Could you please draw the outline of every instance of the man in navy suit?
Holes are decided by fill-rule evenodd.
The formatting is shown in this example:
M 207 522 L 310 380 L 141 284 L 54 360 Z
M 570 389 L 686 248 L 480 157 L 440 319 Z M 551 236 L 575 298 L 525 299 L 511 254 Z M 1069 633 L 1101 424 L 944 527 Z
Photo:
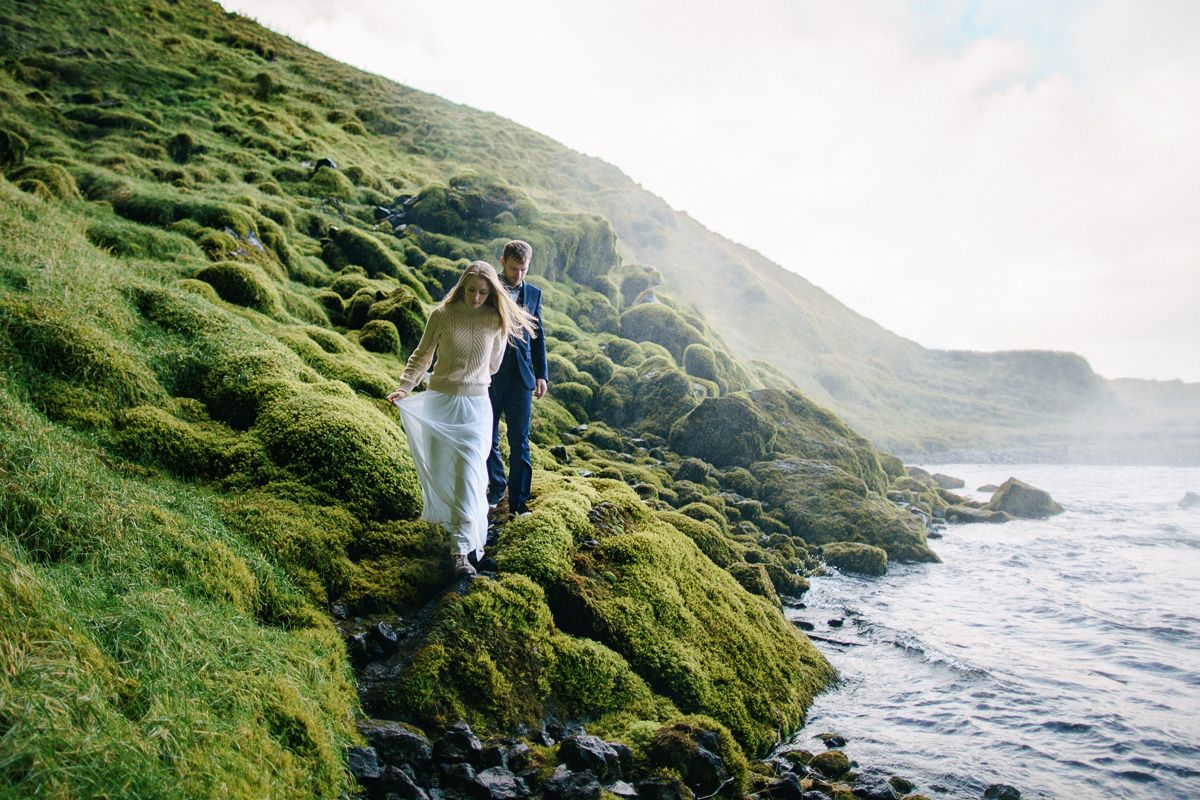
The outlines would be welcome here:
M 493 377 L 489 392 L 493 414 L 492 450 L 486 462 L 489 478 L 488 501 L 492 507 L 500 502 L 507 486 L 510 513 L 517 515 L 525 513 L 530 491 L 532 470 L 529 443 L 533 398 L 542 398 L 548 390 L 546 348 L 541 310 L 542 290 L 524 280 L 532 258 L 532 246 L 517 239 L 505 245 L 501 259 L 503 286 L 518 304 L 537 319 L 537 332 L 533 338 L 527 332 L 520 341 L 507 344 L 500 369 Z M 501 415 L 505 416 L 510 454 L 510 468 L 506 479 L 499 448 L 499 424 Z

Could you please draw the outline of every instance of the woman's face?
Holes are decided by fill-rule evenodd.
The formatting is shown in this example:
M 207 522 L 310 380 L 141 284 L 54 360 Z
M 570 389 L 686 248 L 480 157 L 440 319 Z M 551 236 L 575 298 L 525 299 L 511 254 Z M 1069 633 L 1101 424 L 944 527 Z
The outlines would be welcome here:
M 484 278 L 476 276 L 469 277 L 464 285 L 464 300 L 471 308 L 480 308 L 486 301 L 491 292 L 488 282 Z

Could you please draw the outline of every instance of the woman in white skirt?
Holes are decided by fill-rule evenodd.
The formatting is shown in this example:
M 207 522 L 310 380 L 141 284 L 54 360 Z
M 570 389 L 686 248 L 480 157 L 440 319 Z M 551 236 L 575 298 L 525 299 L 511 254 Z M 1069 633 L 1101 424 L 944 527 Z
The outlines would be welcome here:
M 469 265 L 455 286 L 432 312 L 420 342 L 410 356 L 397 389 L 387 397 L 399 408 L 422 488 L 424 504 L 422 519 L 444 525 L 451 535 L 454 568 L 456 575 L 475 575 L 470 558 L 481 559 L 487 533 L 487 478 L 485 462 L 491 447 L 492 419 L 488 391 L 492 374 L 499 370 L 507 339 L 519 336 L 524 330 L 534 334 L 535 322 L 502 288 L 493 265 L 476 260 Z M 423 379 L 436 353 L 437 363 L 427 391 L 412 396 L 412 389 Z

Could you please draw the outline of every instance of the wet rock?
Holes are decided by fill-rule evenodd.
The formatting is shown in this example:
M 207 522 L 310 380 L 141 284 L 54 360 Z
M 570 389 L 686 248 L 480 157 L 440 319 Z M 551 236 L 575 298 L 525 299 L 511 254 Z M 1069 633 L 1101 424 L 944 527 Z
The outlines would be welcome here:
M 1063 508 L 1051 498 L 1048 493 L 1011 477 L 1000 488 L 986 507 L 997 511 L 1004 511 L 1017 517 L 1028 518 L 1042 518 L 1063 512 Z
M 951 505 L 945 512 L 947 521 L 953 523 L 969 523 L 973 522 L 994 523 L 1003 523 L 1013 520 L 1013 515 L 1004 511 L 992 510 L 985 507 L 978 509 L 963 505 Z
M 963 488 L 965 487 L 965 480 L 940 473 L 933 473 L 930 477 L 940 488 L 949 490 Z
M 843 736 L 837 733 L 828 732 L 819 734 L 815 737 L 824 743 L 826 747 L 830 749 L 835 748 L 841 748 L 847 746 L 847 739 Z
M 378 720 L 366 720 L 358 723 L 358 730 L 376 752 L 381 765 L 390 765 L 411 764 L 419 767 L 430 763 L 433 748 L 430 742 L 420 731 L 398 722 Z
M 483 748 L 481 742 L 465 721 L 459 721 L 446 728 L 439 737 L 433 749 L 434 756 L 441 762 L 465 762 L 475 766 L 480 766 L 483 762 Z
M 915 789 L 915 785 L 907 779 L 900 776 L 891 776 L 888 780 L 893 789 L 900 795 L 907 795 L 912 793 Z
M 809 766 L 829 779 L 835 779 L 843 775 L 850 770 L 851 766 L 850 760 L 842 750 L 828 750 L 814 756 Z
M 618 763 L 622 774 L 627 776 L 633 773 L 633 763 L 634 755 L 632 750 L 628 745 L 618 742 L 607 742 L 608 746 L 612 748 L 618 757 Z
M 997 485 L 989 483 L 978 487 L 976 491 L 980 492 L 984 492 L 993 493 L 999 489 Z
M 347 763 L 349 769 L 357 781 L 362 783 L 378 779 L 382 774 L 375 749 L 371 747 L 350 747 L 347 752 Z
M 502 767 L 490 767 L 475 775 L 472 784 L 469 788 L 470 794 L 480 800 L 516 800 L 530 796 L 530 792 L 526 785 L 510 771 Z
M 793 620 L 793 624 L 800 628 L 802 631 L 810 632 L 815 630 L 815 626 L 813 623 L 802 620 L 796 619 L 798 620 Z
M 1189 491 L 1184 496 L 1179 503 L 1179 508 L 1187 509 L 1200 506 L 1200 495 Z
M 449 787 L 466 789 L 473 783 L 476 777 L 476 769 L 466 762 L 455 762 L 451 763 L 438 763 L 437 771 L 443 785 Z
M 804 800 L 805 791 L 799 775 L 788 773 L 778 780 L 768 785 L 766 789 L 760 796 L 770 798 L 774 800 Z
M 838 618 L 827 620 L 827 624 L 831 627 L 835 628 L 839 628 L 843 627 L 844 623 L 844 619 Z
M 866 544 L 854 542 L 832 542 L 822 546 L 821 553 L 826 563 L 844 572 L 876 576 L 881 576 L 887 573 L 888 557 L 884 549 Z
M 560 761 L 573 771 L 591 770 L 601 782 L 606 783 L 617 780 L 621 777 L 621 769 L 617 752 L 599 737 L 587 735 L 569 737 L 561 743 L 558 754 Z
M 330 615 L 336 620 L 343 621 L 349 618 L 349 612 L 346 602 L 338 601 L 330 604 Z
M 548 800 L 598 800 L 601 790 L 601 786 L 595 775 L 588 771 L 578 772 L 572 772 L 563 765 L 559 766 L 541 788 L 542 796 Z
M 992 784 L 985 790 L 984 795 L 985 800 L 1020 800 L 1021 794 L 1016 788 L 1006 784 Z
M 855 797 L 861 800 L 896 800 L 900 796 L 889 781 L 889 776 L 883 771 L 873 768 L 869 768 L 860 772 L 855 778 L 852 790 Z
M 390 800 L 393 796 L 402 800 L 429 800 L 429 795 L 416 781 L 410 771 L 394 766 L 387 766 L 373 788 L 378 790 L 370 796 L 384 797 Z

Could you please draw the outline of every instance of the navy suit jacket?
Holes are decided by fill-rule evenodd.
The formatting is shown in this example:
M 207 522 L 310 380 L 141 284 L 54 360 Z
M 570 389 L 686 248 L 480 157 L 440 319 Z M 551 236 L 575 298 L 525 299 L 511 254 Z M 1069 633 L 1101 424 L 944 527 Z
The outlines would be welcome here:
M 537 379 L 548 380 L 545 337 L 541 311 L 542 290 L 525 280 L 517 294 L 517 302 L 527 311 L 536 318 L 537 326 L 536 336 L 532 337 L 527 333 L 514 343 L 510 340 L 506 347 L 501 367 L 493 378 L 493 383 L 511 380 L 516 376 L 527 389 L 534 390 Z

